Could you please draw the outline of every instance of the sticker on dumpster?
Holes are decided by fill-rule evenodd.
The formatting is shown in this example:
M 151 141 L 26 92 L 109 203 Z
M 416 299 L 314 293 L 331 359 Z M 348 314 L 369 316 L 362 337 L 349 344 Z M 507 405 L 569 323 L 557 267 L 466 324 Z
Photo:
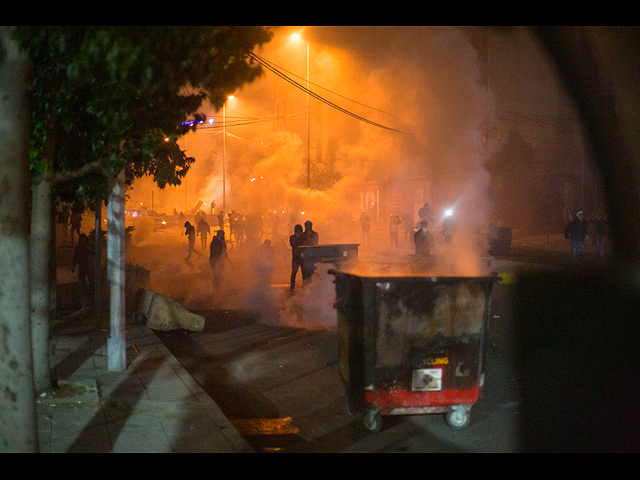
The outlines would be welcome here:
M 429 365 L 447 365 L 449 360 L 448 357 L 437 357 L 433 358 L 434 357 L 426 359 L 426 364 Z
M 438 391 L 442 389 L 442 369 L 419 369 L 413 370 L 412 387 L 412 391 Z

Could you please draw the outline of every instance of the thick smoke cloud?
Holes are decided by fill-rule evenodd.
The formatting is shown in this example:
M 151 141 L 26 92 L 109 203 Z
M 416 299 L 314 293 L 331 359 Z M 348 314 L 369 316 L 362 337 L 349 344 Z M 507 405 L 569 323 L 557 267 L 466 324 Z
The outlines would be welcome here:
M 313 136 L 327 139 L 322 165 L 312 167 L 315 176 L 319 170 L 332 168 L 332 181 L 322 189 L 313 188 L 318 178 L 311 176 L 312 189 L 306 189 L 307 159 L 305 94 L 269 72 L 259 80 L 237 92 L 226 108 L 227 140 L 223 151 L 222 128 L 203 128 L 182 138 L 180 146 L 197 159 L 182 186 L 159 190 L 146 178 L 136 183 L 130 193 L 130 203 L 150 206 L 149 192 L 154 192 L 155 210 L 187 213 L 201 200 L 201 209 L 209 215 L 213 199 L 218 213 L 223 203 L 222 162 L 226 171 L 226 211 L 261 214 L 265 220 L 265 238 L 271 238 L 275 246 L 286 244 L 295 224 L 311 218 L 322 243 L 361 243 L 357 219 L 362 209 L 362 183 L 377 182 L 403 187 L 403 178 L 419 174 L 431 178 L 431 190 L 425 194 L 433 207 L 455 206 L 458 217 L 471 228 L 486 220 L 488 206 L 485 196 L 488 177 L 482 165 L 489 152 L 484 140 L 484 130 L 493 117 L 490 99 L 481 78 L 479 54 L 463 31 L 456 28 L 400 27 L 308 27 L 301 32 L 309 44 L 309 65 L 311 90 L 348 111 L 396 131 L 370 125 L 311 99 Z M 316 295 L 281 296 L 266 286 L 249 251 L 235 250 L 226 300 L 244 308 L 261 308 L 271 321 L 303 317 L 302 306 L 331 294 L 331 276 L 325 273 Z M 291 78 L 305 85 L 305 46 L 292 44 L 290 36 L 295 29 L 281 28 L 270 43 L 257 53 L 290 73 Z M 478 274 L 476 240 L 472 230 L 457 236 L 456 244 L 436 248 L 452 255 L 459 263 L 448 263 L 452 274 Z M 199 305 L 209 298 L 210 284 L 199 280 L 202 285 L 191 286 L 189 298 L 200 297 Z M 180 272 L 187 279 L 186 266 L 159 266 L 153 274 L 156 278 Z M 221 125 L 223 112 L 206 105 L 205 113 Z M 277 214 L 280 222 L 274 236 L 267 223 Z M 381 231 L 387 240 L 386 218 L 381 220 Z M 286 272 L 291 253 L 281 256 Z M 283 275 L 272 281 L 288 283 L 288 273 Z M 199 275 L 190 277 L 207 278 L 206 263 Z M 411 253 L 403 250 L 398 265 Z M 440 211 L 436 211 L 437 219 L 434 230 L 440 225 Z M 317 144 L 310 146 L 315 160 Z M 324 308 L 313 304 L 317 313 Z M 323 305 L 332 305 L 329 298 Z

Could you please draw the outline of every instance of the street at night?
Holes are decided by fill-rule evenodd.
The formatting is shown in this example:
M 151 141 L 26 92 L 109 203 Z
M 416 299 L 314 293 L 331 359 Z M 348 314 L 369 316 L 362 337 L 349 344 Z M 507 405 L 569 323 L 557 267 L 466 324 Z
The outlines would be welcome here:
M 638 27 L 334 26 L 0 26 L 0 392 L 0 452 L 514 453 L 527 452 L 639 452 L 638 382 L 640 232 Z
M 381 451 L 434 452 L 518 452 L 518 417 L 519 407 L 514 360 L 511 300 L 513 285 L 497 280 L 493 287 L 486 358 L 486 381 L 482 397 L 472 409 L 470 426 L 458 431 L 447 425 L 442 414 L 393 416 L 383 417 L 383 428 L 376 434 L 365 428 L 361 416 L 350 415 L 338 363 L 338 338 L 336 330 L 335 296 L 331 295 L 324 302 L 326 309 L 318 306 L 317 297 L 311 308 L 293 302 L 309 297 L 308 292 L 299 291 L 293 296 L 288 295 L 290 252 L 279 259 L 268 289 L 277 313 L 270 317 L 263 310 L 226 303 L 217 304 L 209 294 L 210 278 L 206 256 L 196 256 L 189 266 L 186 262 L 187 243 L 179 228 L 155 231 L 149 235 L 146 245 L 132 246 L 127 262 L 143 266 L 151 271 L 151 288 L 178 299 L 185 307 L 207 319 L 201 332 L 180 331 L 156 332 L 164 344 L 218 405 L 256 451 L 309 452 L 370 452 Z M 226 269 L 225 278 L 227 285 L 239 287 L 248 281 L 244 273 L 252 257 L 249 250 L 234 249 L 229 256 L 233 268 Z M 406 245 L 396 250 L 386 249 L 383 255 L 359 251 L 359 262 L 376 261 L 409 262 L 412 250 Z M 318 278 L 304 288 L 324 292 L 335 289 L 332 276 L 326 272 L 328 265 L 315 272 Z M 484 262 L 493 261 L 493 269 L 512 269 L 517 263 L 486 256 Z M 546 253 L 523 247 L 539 261 Z M 549 258 L 556 260 L 561 256 L 548 247 Z M 235 292 L 230 298 L 242 298 L 241 292 Z M 566 249 L 559 254 L 567 255 Z

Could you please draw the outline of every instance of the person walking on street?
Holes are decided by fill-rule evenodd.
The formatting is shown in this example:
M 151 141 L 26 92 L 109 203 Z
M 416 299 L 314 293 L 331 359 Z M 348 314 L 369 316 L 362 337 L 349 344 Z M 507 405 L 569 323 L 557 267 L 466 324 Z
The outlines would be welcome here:
M 571 250 L 571 257 L 573 261 L 584 259 L 586 255 L 586 241 L 588 237 L 588 226 L 587 222 L 584 218 L 584 213 L 580 211 L 576 214 L 576 218 L 569 223 L 564 232 L 565 238 L 570 240 Z
M 206 249 L 207 238 L 210 233 L 210 227 L 204 218 L 201 218 L 198 223 L 197 228 L 197 235 L 200 235 L 201 241 L 202 250 Z
M 297 273 L 299 268 L 301 267 L 302 261 L 300 252 L 299 247 L 302 246 L 302 241 L 303 229 L 301 225 L 297 224 L 294 228 L 294 234 L 290 236 L 289 241 L 290 245 L 292 249 L 292 263 L 290 279 L 290 293 L 294 293 Z
M 212 239 L 210 246 L 210 254 L 209 263 L 212 270 L 213 278 L 213 291 L 214 295 L 218 294 L 222 285 L 225 264 L 225 260 L 229 262 L 224 230 L 218 230 L 216 234 Z
M 185 234 L 188 238 L 188 246 L 189 244 L 188 254 L 186 258 L 187 263 L 190 259 L 191 255 L 194 251 L 199 255 L 201 254 L 195 250 L 195 242 L 196 232 L 194 227 L 188 221 L 184 224 L 185 230 Z
M 82 217 L 81 213 L 80 213 L 76 211 L 72 213 L 70 218 L 71 234 L 71 242 L 73 245 L 74 231 L 77 232 L 78 236 L 80 236 L 80 232 Z

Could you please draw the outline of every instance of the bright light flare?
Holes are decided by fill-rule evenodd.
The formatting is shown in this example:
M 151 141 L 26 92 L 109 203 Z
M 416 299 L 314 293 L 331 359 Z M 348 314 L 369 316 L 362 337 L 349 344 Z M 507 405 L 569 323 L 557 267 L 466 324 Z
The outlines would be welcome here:
M 445 216 L 448 217 L 453 215 L 453 210 L 451 209 L 447 209 L 445 212 Z
M 296 33 L 292 35 L 292 40 L 297 41 L 299 41 L 301 39 L 300 35 Z

